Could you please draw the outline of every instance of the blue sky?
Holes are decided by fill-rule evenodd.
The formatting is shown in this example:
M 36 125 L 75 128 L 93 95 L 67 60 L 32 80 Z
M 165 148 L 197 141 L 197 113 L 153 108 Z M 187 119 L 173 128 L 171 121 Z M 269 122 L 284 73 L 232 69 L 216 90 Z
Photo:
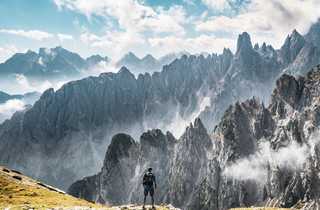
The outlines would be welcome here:
M 39 47 L 53 47 L 60 45 L 70 50 L 77 52 L 85 57 L 94 54 L 106 55 L 116 59 L 131 50 L 140 56 L 151 53 L 158 57 L 167 53 L 186 50 L 192 53 L 209 52 L 221 52 L 225 46 L 234 50 L 236 39 L 239 33 L 245 31 L 250 32 L 253 42 L 261 43 L 265 41 L 279 48 L 286 36 L 295 28 L 303 34 L 310 25 L 319 18 L 320 1 L 316 0 L 186 0 L 90 0 L 1 0 L 0 7 L 0 61 L 4 60 L 16 52 L 23 51 L 30 49 L 37 51 Z

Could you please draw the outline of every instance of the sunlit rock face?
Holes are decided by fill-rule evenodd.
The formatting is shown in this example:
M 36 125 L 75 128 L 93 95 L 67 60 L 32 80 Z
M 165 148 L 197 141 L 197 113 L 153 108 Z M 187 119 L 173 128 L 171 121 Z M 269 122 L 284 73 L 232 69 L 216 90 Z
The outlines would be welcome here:
M 141 178 L 145 169 L 152 166 L 160 184 L 156 192 L 156 201 L 170 203 L 182 209 L 228 209 L 234 207 L 259 206 L 263 205 L 288 208 L 296 206 L 303 206 L 307 209 L 314 209 L 320 196 L 319 187 L 319 125 L 320 67 L 315 67 L 304 77 L 297 78 L 287 75 L 281 76 L 277 81 L 271 97 L 271 101 L 268 107 L 255 98 L 236 103 L 227 109 L 211 136 L 208 132 L 199 118 L 187 127 L 184 133 L 179 139 L 175 139 L 170 133 L 164 134 L 159 130 L 151 130 L 141 135 L 140 143 L 136 143 L 131 137 L 124 135 L 116 135 L 108 149 L 102 170 L 98 174 L 79 181 L 70 186 L 69 193 L 90 200 L 97 201 L 102 198 L 107 203 L 141 202 L 142 196 Z M 119 196 L 114 196 L 110 189 L 115 189 L 114 185 L 126 183 Z M 111 151 L 118 151 L 116 155 L 110 155 Z M 89 182 L 98 183 L 94 188 Z

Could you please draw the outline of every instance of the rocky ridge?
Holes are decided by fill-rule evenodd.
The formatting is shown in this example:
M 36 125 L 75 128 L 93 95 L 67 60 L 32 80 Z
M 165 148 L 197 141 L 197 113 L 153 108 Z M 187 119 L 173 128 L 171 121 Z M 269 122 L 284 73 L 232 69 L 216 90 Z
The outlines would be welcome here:
M 236 207 L 265 206 L 287 208 L 293 207 L 307 210 L 316 209 L 318 205 L 319 193 L 318 185 L 319 181 L 319 131 L 320 65 L 310 71 L 306 76 L 297 78 L 285 74 L 278 79 L 268 107 L 255 98 L 234 104 L 227 109 L 212 135 L 208 134 L 200 119 L 196 119 L 194 123 L 187 127 L 184 133 L 179 139 L 175 139 L 170 133 L 164 134 L 159 130 L 151 130 L 141 135 L 140 143 L 136 142 L 129 136 L 125 134 L 116 135 L 108 148 L 102 169 L 97 175 L 86 178 L 76 182 L 69 188 L 69 192 L 73 195 L 91 200 L 113 203 L 120 203 L 141 200 L 141 185 L 139 181 L 146 167 L 152 166 L 158 178 L 157 202 L 167 202 L 183 209 L 227 209 Z M 109 190 L 118 189 L 121 185 L 120 192 Z

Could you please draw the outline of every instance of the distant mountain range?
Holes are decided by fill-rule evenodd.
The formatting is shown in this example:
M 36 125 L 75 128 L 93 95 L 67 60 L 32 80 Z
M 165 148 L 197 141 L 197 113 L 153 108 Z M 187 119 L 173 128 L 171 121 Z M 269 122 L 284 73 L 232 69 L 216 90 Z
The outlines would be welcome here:
M 38 53 L 30 50 L 25 53 L 17 53 L 0 65 L 0 75 L 21 74 L 29 78 L 42 79 L 53 79 L 73 76 L 77 76 L 83 71 L 103 61 L 107 63 L 109 59 L 107 57 L 103 57 L 96 55 L 84 59 L 77 54 L 69 51 L 61 47 L 51 48 L 52 49 L 44 48 L 40 48 Z
M 270 44 L 253 45 L 249 34 L 245 32 L 239 35 L 237 42 L 237 49 L 234 54 L 228 49 L 224 49 L 222 54 L 198 55 L 184 55 L 164 66 L 160 72 L 147 73 L 136 76 L 126 67 L 122 67 L 118 73 L 103 73 L 96 77 L 89 77 L 68 83 L 58 90 L 48 89 L 32 107 L 22 112 L 16 113 L 11 119 L 0 125 L 0 164 L 8 165 L 47 182 L 65 189 L 73 182 L 85 176 L 98 172 L 102 166 L 106 148 L 110 144 L 112 136 L 120 132 L 129 134 L 138 140 L 140 134 L 151 128 L 157 128 L 174 132 L 175 137 L 169 133 L 164 136 L 154 132 L 149 135 L 148 139 L 155 135 L 164 142 L 181 141 L 179 148 L 186 149 L 187 153 L 182 152 L 173 157 L 178 159 L 175 170 L 186 178 L 184 182 L 174 181 L 169 191 L 178 207 L 190 200 L 190 209 L 211 209 L 209 204 L 219 197 L 208 198 L 210 203 L 204 203 L 202 208 L 191 206 L 201 201 L 197 200 L 198 191 L 192 191 L 195 185 L 185 186 L 184 183 L 199 184 L 192 178 L 199 177 L 197 167 L 201 164 L 200 170 L 206 170 L 207 159 L 203 155 L 203 147 L 210 147 L 208 135 L 220 135 L 221 146 L 226 145 L 223 156 L 235 160 L 243 155 L 251 154 L 255 135 L 265 131 L 260 127 L 268 124 L 272 110 L 266 111 L 263 105 L 270 101 L 270 96 L 278 78 L 285 72 L 295 75 L 303 75 L 315 65 L 320 63 L 319 21 L 310 30 L 306 35 L 301 35 L 295 30 L 289 35 L 280 49 L 274 49 Z M 288 98 L 282 95 L 274 99 L 277 115 L 287 117 L 281 110 L 286 110 L 291 99 L 299 101 L 300 87 L 304 87 L 300 81 L 291 78 L 278 80 L 285 88 L 280 87 L 274 89 L 281 92 L 284 88 L 289 94 Z M 160 143 L 161 152 L 136 145 L 127 136 L 123 142 L 134 151 L 129 154 L 135 155 L 143 149 L 143 154 L 158 154 L 167 157 L 166 145 L 155 140 L 152 145 Z M 119 166 L 115 162 L 123 160 L 116 155 L 128 156 L 127 149 L 122 154 L 122 144 L 116 142 L 110 145 L 120 154 L 109 152 L 106 157 L 115 157 L 115 161 L 107 158 L 103 166 L 107 169 L 114 166 Z M 233 191 L 228 189 L 227 194 L 223 193 L 220 195 L 233 200 L 220 199 L 222 207 L 217 209 L 224 209 L 234 203 L 239 204 L 238 199 L 246 195 L 246 191 Z M 120 189 L 122 178 L 116 171 L 102 170 L 102 175 L 117 179 L 113 189 Z M 230 106 L 238 101 L 242 101 L 254 96 L 260 97 L 264 103 L 249 101 L 243 104 Z M 120 198 L 106 190 L 103 195 L 112 202 L 121 202 Z M 302 80 L 317 85 L 319 73 Z M 286 125 L 295 132 L 301 131 L 301 125 L 296 123 Z M 210 179 L 219 186 L 230 181 L 221 182 L 214 173 Z M 249 139 L 242 146 L 237 134 Z M 132 162 L 126 162 L 129 169 L 125 174 L 134 174 L 130 167 Z M 204 184 L 200 189 L 206 192 L 212 190 Z M 212 161 L 213 167 L 216 171 L 221 166 L 215 167 L 218 162 Z M 151 55 L 143 60 L 153 63 Z M 198 115 L 199 119 L 185 129 Z M 179 130 L 186 131 L 180 138 Z M 126 188 L 123 193 L 133 192 Z M 68 58 L 79 58 L 71 54 Z M 92 185 L 94 192 L 99 189 Z M 247 120 L 248 116 L 253 116 L 252 120 Z M 95 184 L 96 178 L 90 178 Z M 231 114 L 236 111 L 236 118 Z M 240 189 L 240 184 L 234 189 Z M 128 193 L 125 198 L 131 198 Z M 67 63 L 72 66 L 80 65 Z M 290 101 L 283 104 L 283 100 Z M 316 113 L 313 118 L 318 119 Z M 135 57 L 131 55 L 129 60 Z M 307 112 L 303 116 L 309 116 Z M 265 136 L 270 137 L 269 132 Z
M 144 73 L 147 72 L 151 73 L 157 71 L 161 71 L 163 66 L 168 64 L 178 58 L 181 58 L 182 55 L 190 55 L 188 52 L 172 53 L 159 58 L 159 59 L 154 58 L 153 56 L 149 54 L 142 58 L 138 58 L 134 53 L 130 52 L 129 53 L 123 56 L 115 65 L 119 68 L 123 66 L 127 67 L 131 72 L 137 75 L 140 73 Z
M 61 47 L 49 48 L 40 48 L 38 53 L 30 50 L 25 53 L 17 53 L 3 63 L 0 64 L 0 75 L 3 76 L 15 74 L 20 74 L 25 76 L 28 78 L 37 80 L 42 79 L 53 80 L 71 77 L 77 77 L 83 73 L 86 75 L 90 75 L 90 69 L 102 62 L 108 63 L 112 60 L 107 57 L 103 57 L 99 55 L 93 55 L 85 59 L 76 53 L 67 50 Z M 182 56 L 182 53 L 173 54 L 169 54 L 158 59 L 149 54 L 141 59 L 139 58 L 131 52 L 115 63 L 118 68 L 125 66 L 131 70 L 136 75 L 147 72 L 151 73 L 155 71 L 160 71 L 163 65 L 169 64 L 173 60 Z

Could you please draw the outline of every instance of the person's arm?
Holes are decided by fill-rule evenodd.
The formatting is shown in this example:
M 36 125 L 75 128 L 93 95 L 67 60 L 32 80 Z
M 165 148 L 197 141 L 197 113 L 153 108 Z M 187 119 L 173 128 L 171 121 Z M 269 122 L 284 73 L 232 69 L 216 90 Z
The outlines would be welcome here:
M 145 185 L 145 182 L 146 174 L 143 175 L 142 184 Z
M 156 180 L 155 176 L 153 176 L 155 188 L 157 188 Z

